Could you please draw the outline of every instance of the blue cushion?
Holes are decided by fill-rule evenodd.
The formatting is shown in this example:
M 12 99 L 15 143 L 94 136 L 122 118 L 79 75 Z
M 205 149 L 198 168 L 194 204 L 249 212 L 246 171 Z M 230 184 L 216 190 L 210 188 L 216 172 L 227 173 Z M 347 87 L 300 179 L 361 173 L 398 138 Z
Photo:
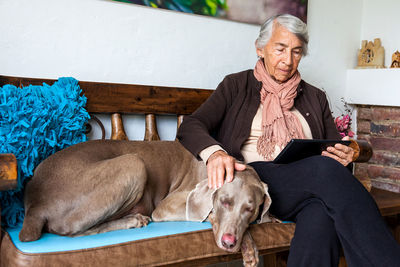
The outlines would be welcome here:
M 6 229 L 10 236 L 16 248 L 25 253 L 43 253 L 67 251 L 79 250 L 83 249 L 99 247 L 133 241 L 150 238 L 195 231 L 213 228 L 209 222 L 197 222 L 181 221 L 179 222 L 150 222 L 146 227 L 112 231 L 95 235 L 76 237 L 68 237 L 56 235 L 54 234 L 44 233 L 39 240 L 31 242 L 21 242 L 18 237 L 21 227 L 9 228 Z

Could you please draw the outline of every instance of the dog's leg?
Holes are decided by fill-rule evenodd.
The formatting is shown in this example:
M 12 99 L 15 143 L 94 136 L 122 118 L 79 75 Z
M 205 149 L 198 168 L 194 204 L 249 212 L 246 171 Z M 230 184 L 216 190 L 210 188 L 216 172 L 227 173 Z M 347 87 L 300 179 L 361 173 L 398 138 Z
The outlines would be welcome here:
M 88 230 L 81 234 L 75 236 L 79 236 L 97 234 L 111 231 L 116 230 L 128 229 L 133 228 L 139 228 L 145 226 L 149 223 L 150 219 L 150 217 L 139 214 L 131 214 L 122 218 L 103 223 Z
M 186 201 L 189 191 L 183 191 L 179 192 L 174 192 L 170 194 L 158 204 L 155 210 L 153 211 L 152 216 L 153 221 L 182 221 L 186 220 Z
M 41 235 L 42 229 L 45 223 L 45 218 L 38 213 L 32 212 L 30 211 L 25 214 L 25 217 L 23 223 L 23 227 L 19 235 L 19 239 L 23 242 L 33 241 L 39 239 Z
M 142 160 L 133 154 L 127 154 L 117 157 L 99 162 L 85 168 L 80 174 L 80 179 L 76 179 L 77 183 L 73 191 L 68 193 L 68 196 L 63 196 L 63 200 L 60 203 L 59 209 L 65 211 L 64 214 L 57 214 L 48 220 L 48 225 L 49 231 L 61 235 L 75 235 L 83 233 L 92 228 L 112 220 L 117 220 L 121 217 L 129 213 L 132 209 L 142 198 L 147 179 L 147 174 L 145 166 Z M 144 224 L 138 223 L 136 219 L 129 218 L 133 221 L 120 224 L 116 223 L 110 228 L 117 229 L 118 224 L 124 228 L 128 224 L 133 226 Z M 111 229 L 104 226 L 101 229 Z
M 243 236 L 241 247 L 241 250 L 243 259 L 243 263 L 245 267 L 253 267 L 258 266 L 259 259 L 258 255 L 258 251 L 255 243 L 250 234 L 248 230 L 246 230 Z

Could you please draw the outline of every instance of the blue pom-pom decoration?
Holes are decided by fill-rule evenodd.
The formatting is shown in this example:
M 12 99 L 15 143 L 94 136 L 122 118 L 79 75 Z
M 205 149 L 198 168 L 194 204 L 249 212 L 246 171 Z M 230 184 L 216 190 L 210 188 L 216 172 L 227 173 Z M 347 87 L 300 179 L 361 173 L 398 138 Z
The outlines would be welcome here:
M 47 157 L 64 148 L 87 140 L 85 133 L 85 125 L 90 117 L 85 108 L 87 98 L 83 95 L 76 78 L 59 78 L 51 87 L 45 83 L 41 86 L 30 85 L 19 89 L 13 85 L 5 85 L 0 88 L 0 153 L 12 153 L 16 156 L 18 164 L 18 189 L 0 192 L 2 225 L 6 227 L 13 227 L 22 222 L 24 217 L 23 196 L 23 188 L 27 181 L 31 177 L 36 166 Z

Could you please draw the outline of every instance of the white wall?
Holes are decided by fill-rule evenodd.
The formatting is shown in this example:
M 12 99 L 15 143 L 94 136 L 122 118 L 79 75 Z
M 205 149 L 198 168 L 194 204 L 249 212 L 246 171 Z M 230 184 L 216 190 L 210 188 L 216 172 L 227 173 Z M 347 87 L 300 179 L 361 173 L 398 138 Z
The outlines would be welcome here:
M 387 69 L 351 69 L 347 71 L 347 80 L 346 101 L 355 104 L 364 104 L 386 106 L 400 106 L 400 69 Z M 364 5 L 362 19 L 361 40 L 365 40 L 372 41 L 376 38 L 380 38 L 385 49 L 385 66 L 390 68 L 392 55 L 396 50 L 400 50 L 400 35 L 398 31 L 398 25 L 400 25 L 400 16 L 397 15 L 400 8 L 400 1 L 396 0 L 364 0 Z
M 73 76 L 79 80 L 102 81 L 214 89 L 226 74 L 254 67 L 256 56 L 253 44 L 259 30 L 258 26 L 211 18 L 103 0 L 0 0 L 0 74 L 9 75 L 48 78 L 56 78 L 62 76 Z M 356 56 L 361 40 L 360 36 L 375 35 L 372 25 L 377 21 L 386 23 L 380 27 L 376 26 L 376 32 L 396 28 L 388 22 L 395 17 L 397 8 L 392 8 L 389 4 L 398 7 L 397 0 L 376 1 L 372 0 L 309 0 L 308 22 L 310 34 L 310 55 L 304 59 L 299 67 L 303 78 L 309 82 L 327 91 L 335 114 L 340 114 L 341 105 L 340 98 L 344 96 L 346 85 L 346 70 L 356 65 Z M 135 123 L 142 123 L 142 117 L 134 117 L 131 127 L 127 131 L 131 139 L 140 139 L 144 133 L 136 131 Z M 169 139 L 174 137 L 175 125 L 171 125 L 165 136 Z M 385 46 L 390 35 L 381 37 Z M 379 11 L 377 15 L 370 19 L 375 10 Z M 391 9 L 390 15 L 386 10 Z
M 0 0 L 0 74 L 44 78 L 57 78 L 61 76 L 72 76 L 79 80 L 113 82 L 198 88 L 214 89 L 224 76 L 230 73 L 255 67 L 256 55 L 253 44 L 258 32 L 258 26 L 218 19 L 104 0 Z M 142 139 L 144 135 L 143 124 L 143 116 L 133 116 L 125 121 L 127 134 L 132 139 Z M 169 117 L 160 119 L 158 123 L 162 125 L 160 133 L 162 139 L 175 139 L 176 122 Z M 110 136 L 110 124 L 104 115 L 100 117 L 105 120 L 106 136 Z M 96 126 L 96 134 L 90 138 L 99 138 L 99 132 Z
M 310 55 L 304 58 L 301 72 L 304 79 L 310 83 L 326 91 L 331 104 L 331 108 L 335 115 L 340 115 L 343 109 L 343 105 L 340 99 L 344 97 L 346 86 L 346 70 L 353 67 L 357 62 L 357 50 L 359 45 L 363 0 L 357 0 L 350 1 L 344 0 L 328 1 L 330 0 L 309 0 L 308 19 L 308 23 L 310 38 Z
M 258 27 L 251 25 L 206 17 L 104 0 L 17 0 L 0 0 L 0 73 L 8 75 L 55 78 L 62 76 L 72 76 L 80 80 L 106 81 L 115 82 L 201 88 L 214 88 L 225 74 L 253 67 L 256 56 L 253 46 L 253 41 L 256 37 Z
M 399 14 L 400 10 L 400 0 L 364 0 L 364 6 L 362 19 L 361 40 L 367 40 L 372 41 L 376 38 L 380 38 L 382 42 L 382 45 L 385 49 L 385 66 L 390 67 L 392 54 L 397 50 L 400 50 L 400 36 L 399 32 L 400 18 Z

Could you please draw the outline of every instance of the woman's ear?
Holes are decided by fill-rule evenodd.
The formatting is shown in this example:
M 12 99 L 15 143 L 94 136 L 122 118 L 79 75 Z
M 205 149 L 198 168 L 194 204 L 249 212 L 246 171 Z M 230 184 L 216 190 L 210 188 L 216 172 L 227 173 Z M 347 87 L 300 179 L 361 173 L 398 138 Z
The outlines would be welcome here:
M 257 40 L 255 43 L 256 52 L 258 57 L 260 58 L 264 58 L 264 49 L 261 49 L 257 47 Z

